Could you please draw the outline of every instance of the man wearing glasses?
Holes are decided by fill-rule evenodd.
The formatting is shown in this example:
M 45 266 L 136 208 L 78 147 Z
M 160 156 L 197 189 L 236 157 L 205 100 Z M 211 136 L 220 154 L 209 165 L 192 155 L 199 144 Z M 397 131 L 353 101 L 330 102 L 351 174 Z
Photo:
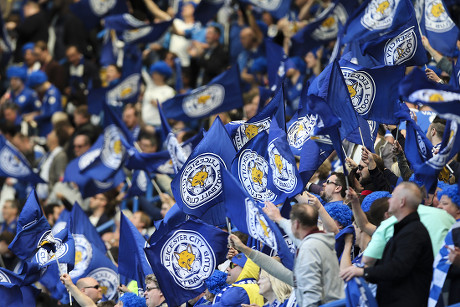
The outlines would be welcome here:
M 99 284 L 97 280 L 91 277 L 86 277 L 78 280 L 76 284 L 77 288 L 83 293 L 87 296 L 95 303 L 102 299 L 102 289 Z
M 154 274 L 150 274 L 146 276 L 145 281 L 146 286 L 144 294 L 144 296 L 146 300 L 147 307 L 167 307 L 162 291 L 160 290 L 158 282 L 156 277 Z

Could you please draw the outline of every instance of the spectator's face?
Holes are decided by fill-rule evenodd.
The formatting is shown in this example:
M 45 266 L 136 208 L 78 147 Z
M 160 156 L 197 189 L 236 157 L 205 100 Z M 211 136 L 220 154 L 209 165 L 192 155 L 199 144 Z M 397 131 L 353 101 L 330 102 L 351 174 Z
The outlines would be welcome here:
M 89 206 L 91 210 L 95 210 L 106 205 L 107 203 L 107 199 L 104 194 L 100 193 L 90 198 L 90 201 Z
M 242 267 L 241 267 L 237 265 L 232 262 L 228 268 L 227 269 L 227 274 L 228 272 L 227 278 L 226 280 L 227 284 L 233 284 L 238 278 L 242 271 Z
M 137 229 L 140 229 L 145 227 L 144 223 L 141 220 L 141 212 L 136 212 L 131 216 L 130 220 Z
M 144 296 L 146 300 L 147 307 L 155 307 L 159 305 L 164 301 L 164 297 L 161 291 L 158 286 L 155 283 L 149 282 L 146 285 L 146 290 L 145 288 Z
M 86 285 L 81 289 L 80 290 L 88 296 L 95 303 L 102 299 L 102 289 L 97 281 L 93 278 L 88 278 L 88 281 Z
M 213 44 L 218 42 L 219 40 L 219 35 L 217 31 L 212 27 L 208 27 L 206 31 L 206 42 L 209 44 Z
M 138 142 L 140 149 L 141 147 L 142 152 L 147 153 L 151 153 L 156 152 L 156 146 L 152 145 L 152 144 L 149 139 L 140 139 Z
M 321 197 L 328 202 L 331 201 L 332 198 L 334 193 L 335 193 L 337 186 L 338 186 L 336 182 L 337 180 L 337 176 L 335 175 L 331 175 L 327 180 L 327 181 L 323 183 L 323 189 L 321 192 Z
M 240 40 L 243 48 L 248 50 L 252 48 L 255 37 L 253 32 L 250 28 L 246 28 L 240 31 Z
M 195 8 L 194 7 L 192 4 L 187 4 L 183 5 L 181 14 L 182 14 L 183 17 L 189 17 L 194 15 Z
M 55 131 L 53 129 L 47 136 L 47 144 L 48 148 L 53 148 L 57 146 L 58 144 L 58 139 Z
M 106 81 L 109 83 L 120 78 L 121 76 L 121 75 L 117 69 L 114 65 L 108 65 L 106 69 Z
M 71 47 L 67 49 L 66 54 L 67 59 L 73 66 L 77 66 L 79 63 L 81 56 L 76 47 Z
M 8 201 L 4 203 L 2 210 L 3 219 L 5 220 L 9 220 L 12 219 L 17 216 L 18 212 L 18 210 L 12 206 L 11 202 Z
M 31 49 L 27 49 L 24 54 L 24 61 L 27 66 L 30 67 L 37 61 L 37 57 L 35 55 L 33 50 Z
M 80 114 L 76 112 L 74 112 L 74 122 L 77 127 L 78 127 L 87 123 L 88 122 L 87 118 Z
M 127 128 L 131 129 L 135 127 L 137 124 L 137 119 L 134 108 L 128 108 L 124 110 L 123 115 L 123 121 L 127 127 Z
M 17 111 L 13 110 L 15 109 L 8 108 L 6 109 L 4 109 L 3 113 L 5 121 L 10 123 L 14 123 L 16 121 L 17 115 Z
M 12 77 L 10 80 L 10 86 L 12 90 L 12 91 L 16 91 L 20 90 L 23 85 L 23 83 L 21 79 L 16 77 Z
M 171 208 L 169 204 L 163 203 L 162 202 L 161 209 L 160 214 L 161 214 L 163 218 L 164 218 L 166 214 L 169 210 Z
M 41 63 L 44 63 L 46 60 L 46 51 L 44 51 L 37 47 L 35 47 L 34 50 L 34 52 L 38 61 Z
M 259 280 L 258 279 L 259 290 L 259 294 L 265 297 L 266 294 L 273 292 L 273 291 L 269 277 L 265 274 L 261 274 Z
M 90 146 L 90 145 L 86 137 L 82 135 L 77 135 L 74 140 L 74 145 L 73 143 L 74 148 L 74 152 L 76 157 L 78 157 L 85 153 L 85 152 L 89 150 Z
M 460 217 L 460 209 L 456 204 L 452 202 L 451 198 L 446 195 L 443 195 L 440 200 L 439 203 L 438 208 L 440 208 L 444 210 L 456 219 L 459 219 Z
M 368 167 L 363 161 L 360 161 L 359 166 L 358 164 L 358 169 L 356 173 L 357 174 L 359 175 L 359 182 L 362 183 L 364 179 L 365 180 L 371 177 L 370 176 L 370 175 Z
M 308 69 L 309 68 L 311 69 L 316 66 L 317 60 L 313 53 L 312 52 L 308 52 L 306 56 L 305 57 L 305 61 Z

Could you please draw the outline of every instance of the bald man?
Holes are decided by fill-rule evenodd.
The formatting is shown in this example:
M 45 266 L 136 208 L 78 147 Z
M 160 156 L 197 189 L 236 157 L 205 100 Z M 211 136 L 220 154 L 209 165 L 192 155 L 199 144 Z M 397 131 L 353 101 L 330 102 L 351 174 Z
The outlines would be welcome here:
M 417 208 L 423 199 L 423 195 L 418 186 L 410 182 L 404 182 L 396 187 L 390 199 L 388 212 L 396 218 L 397 222 L 394 226 L 394 234 L 385 247 L 382 259 L 376 266 L 364 268 L 351 266 L 341 271 L 341 277 L 347 281 L 356 276 L 363 276 L 369 282 L 377 284 L 377 294 L 376 298 L 379 306 L 427 306 L 429 292 L 432 276 L 432 266 L 434 260 L 429 233 L 420 220 Z
M 102 299 L 102 289 L 99 284 L 97 280 L 91 277 L 84 277 L 86 278 L 82 278 L 77 281 L 76 286 L 79 290 L 87 296 L 95 303 Z

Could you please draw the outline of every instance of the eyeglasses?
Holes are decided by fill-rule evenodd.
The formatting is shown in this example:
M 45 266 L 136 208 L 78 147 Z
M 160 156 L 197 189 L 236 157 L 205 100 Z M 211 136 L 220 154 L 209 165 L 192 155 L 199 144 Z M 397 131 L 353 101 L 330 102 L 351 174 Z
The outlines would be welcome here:
M 155 289 L 160 289 L 157 287 L 146 287 L 145 290 L 145 292 L 148 292 Z
M 91 288 L 98 290 L 100 287 L 100 285 L 96 285 L 94 286 L 90 286 L 84 287 L 84 289 Z
M 358 170 L 362 171 L 365 167 L 366 166 L 358 165 Z
M 326 184 L 331 184 L 338 185 L 338 184 L 332 181 L 329 180 L 329 178 L 326 182 Z
M 232 262 L 231 262 L 229 266 L 230 268 L 231 269 L 232 269 L 238 266 L 238 265 Z

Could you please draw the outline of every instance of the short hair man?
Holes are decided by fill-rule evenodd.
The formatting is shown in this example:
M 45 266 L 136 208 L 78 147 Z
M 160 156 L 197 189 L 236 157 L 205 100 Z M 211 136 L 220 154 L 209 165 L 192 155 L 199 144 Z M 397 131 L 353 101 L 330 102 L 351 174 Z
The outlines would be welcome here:
M 95 303 L 102 299 L 102 289 L 99 284 L 99 282 L 95 279 L 91 277 L 84 277 L 86 278 L 81 278 L 77 281 L 76 285 L 79 290 L 87 296 Z
M 156 276 L 154 274 L 150 274 L 146 276 L 145 281 L 146 286 L 144 294 L 144 296 L 146 300 L 147 307 L 166 307 L 167 305 L 163 294 L 159 286 Z
M 390 199 L 388 212 L 396 218 L 397 222 L 394 226 L 394 235 L 386 245 L 382 259 L 375 267 L 360 268 L 351 266 L 341 271 L 341 277 L 347 281 L 356 276 L 362 276 L 370 282 L 377 284 L 377 294 L 376 298 L 379 306 L 426 306 L 432 277 L 433 255 L 429 233 L 420 220 L 417 209 L 423 198 L 421 191 L 415 183 L 404 182 L 396 187 Z

